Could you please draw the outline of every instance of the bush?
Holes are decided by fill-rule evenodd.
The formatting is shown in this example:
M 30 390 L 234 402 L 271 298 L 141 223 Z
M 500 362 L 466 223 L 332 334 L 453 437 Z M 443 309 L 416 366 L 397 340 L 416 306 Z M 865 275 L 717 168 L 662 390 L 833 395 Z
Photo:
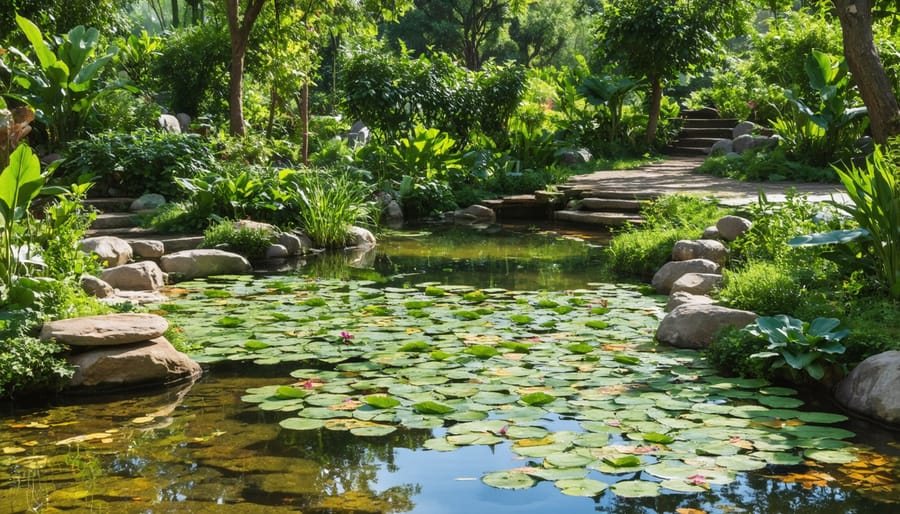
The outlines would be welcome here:
M 17 394 L 50 390 L 59 390 L 74 373 L 74 369 L 59 355 L 65 348 L 54 343 L 44 342 L 32 337 L 17 337 L 3 340 L 4 351 L 0 353 L 0 397 L 11 397 Z
M 206 23 L 197 26 L 179 30 L 165 40 L 156 63 L 156 71 L 163 94 L 169 97 L 168 104 L 172 112 L 183 112 L 195 117 L 201 114 L 208 114 L 218 117 L 227 115 L 228 69 L 230 58 L 230 46 L 227 28 L 217 23 Z
M 789 160 L 783 149 L 779 148 L 772 150 L 762 150 L 745 152 L 738 157 L 721 156 L 712 156 L 708 158 L 697 168 L 698 172 L 715 176 L 726 177 L 744 181 L 782 181 L 787 180 L 805 182 L 838 182 L 837 176 L 833 169 L 820 167 Z
M 733 308 L 751 311 L 761 315 L 788 314 L 795 315 L 804 301 L 806 290 L 794 273 L 795 264 L 780 264 L 764 261 L 751 261 L 736 270 L 723 270 L 724 285 L 718 294 L 721 302 L 725 305 Z
M 371 199 L 372 189 L 362 177 L 349 171 L 333 169 L 322 169 L 291 172 L 284 175 L 282 186 L 289 208 L 295 212 L 299 213 L 305 233 L 317 244 L 326 247 L 341 247 L 347 242 L 350 227 L 356 224 L 371 222 L 376 207 Z
M 764 341 L 748 333 L 733 327 L 725 327 L 717 334 L 712 342 L 705 351 L 705 355 L 710 365 L 727 375 L 737 375 L 748 378 L 763 378 L 768 379 L 772 378 L 768 363 L 761 359 L 750 358 L 750 356 L 764 350 L 767 345 Z
M 273 241 L 273 233 L 266 229 L 243 227 L 236 229 L 234 222 L 227 220 L 222 220 L 207 229 L 204 233 L 204 239 L 201 246 L 205 248 L 216 248 L 224 246 L 230 251 L 243 255 L 249 259 L 257 259 L 264 258 L 268 249 Z
M 175 184 L 175 177 L 191 177 L 199 172 L 213 169 L 214 163 L 211 153 L 199 136 L 141 130 L 130 134 L 114 133 L 104 133 L 82 140 L 72 142 L 67 149 L 68 158 L 57 171 L 63 176 L 57 180 L 66 183 L 77 182 L 79 177 L 94 177 L 96 184 L 93 190 L 105 194 L 115 193 L 121 195 L 139 196 L 145 193 L 158 193 L 169 199 L 179 199 L 185 196 L 184 191 Z

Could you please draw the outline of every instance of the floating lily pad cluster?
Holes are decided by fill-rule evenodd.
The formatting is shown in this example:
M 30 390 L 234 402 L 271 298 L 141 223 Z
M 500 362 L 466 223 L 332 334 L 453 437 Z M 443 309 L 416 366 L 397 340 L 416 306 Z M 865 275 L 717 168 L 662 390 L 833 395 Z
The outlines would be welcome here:
M 607 490 L 624 497 L 654 496 L 664 490 L 689 493 L 731 483 L 740 472 L 796 466 L 809 462 L 844 464 L 857 460 L 857 452 L 846 440 L 854 433 L 828 425 L 846 420 L 842 415 L 802 410 L 796 391 L 760 381 L 717 377 L 696 352 L 659 347 L 652 342 L 659 315 L 658 301 L 624 285 L 592 285 L 590 289 L 548 293 L 421 284 L 407 288 L 377 288 L 365 282 L 225 278 L 218 283 L 181 283 L 183 297 L 159 308 L 204 348 L 198 361 L 248 360 L 261 364 L 296 361 L 299 367 L 284 384 L 250 389 L 242 400 L 288 416 L 279 423 L 288 430 L 343 430 L 359 436 L 383 436 L 401 428 L 434 430 L 425 448 L 447 452 L 464 446 L 507 444 L 525 465 L 496 472 L 487 464 L 483 482 L 496 488 L 525 489 L 542 480 L 553 481 L 564 494 L 595 497 Z

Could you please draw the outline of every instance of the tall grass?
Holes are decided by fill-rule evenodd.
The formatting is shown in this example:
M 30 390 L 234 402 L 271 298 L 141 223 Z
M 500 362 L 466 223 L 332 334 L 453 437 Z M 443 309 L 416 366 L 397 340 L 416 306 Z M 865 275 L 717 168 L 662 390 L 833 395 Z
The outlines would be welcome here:
M 347 171 L 322 169 L 324 170 L 307 170 L 290 176 L 297 205 L 305 232 L 317 245 L 330 248 L 344 246 L 347 242 L 349 229 L 352 225 L 370 223 L 373 219 L 374 205 L 371 199 L 372 187 L 367 182 Z

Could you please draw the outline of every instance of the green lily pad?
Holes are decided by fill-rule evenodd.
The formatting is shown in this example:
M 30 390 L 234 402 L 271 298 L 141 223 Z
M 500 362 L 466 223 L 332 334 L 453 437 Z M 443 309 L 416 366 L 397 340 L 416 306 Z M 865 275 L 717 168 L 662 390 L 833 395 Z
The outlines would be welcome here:
M 445 438 L 440 437 L 442 438 L 433 438 L 425 441 L 422 446 L 427 449 L 435 451 L 440 451 L 444 452 L 455 451 L 459 449 L 459 447 L 451 443 Z
M 545 465 L 550 465 L 559 468 L 583 467 L 594 462 L 596 459 L 587 455 L 569 452 L 561 452 L 548 455 L 544 458 Z
M 732 455 L 730 456 L 721 456 L 716 458 L 715 463 L 719 466 L 732 471 L 749 471 L 761 469 L 765 467 L 767 463 L 745 455 Z
M 495 348 L 491 346 L 483 345 L 473 345 L 463 350 L 463 354 L 464 353 L 475 356 L 482 359 L 486 359 L 495 356 L 499 354 L 499 351 Z
M 800 406 L 805 403 L 801 400 L 794 398 L 782 396 L 762 396 L 758 398 L 758 402 L 763 405 L 770 407 L 792 409 Z
M 414 404 L 413 407 L 416 411 L 422 414 L 430 414 L 443 415 L 454 411 L 455 409 L 447 405 L 431 401 L 427 401 Z
M 552 402 L 556 400 L 556 397 L 547 394 L 543 392 L 536 392 L 521 396 L 519 400 L 528 405 L 537 406 L 544 405 Z
M 607 457 L 603 458 L 603 463 L 615 468 L 627 468 L 640 466 L 642 463 L 639 457 L 632 455 L 626 455 L 628 456 L 616 457 L 618 458 Z
M 556 481 L 554 485 L 561 490 L 562 493 L 571 496 L 594 497 L 599 495 L 609 487 L 606 483 L 597 480 L 584 478 L 578 479 L 565 479 Z
M 615 483 L 610 486 L 610 490 L 618 496 L 629 498 L 654 497 L 659 496 L 660 492 L 660 484 L 655 482 L 636 480 L 629 480 Z
M 283 428 L 289 430 L 301 431 L 310 430 L 315 430 L 325 426 L 325 421 L 321 419 L 298 418 L 294 417 L 283 420 L 278 424 Z
M 400 401 L 392 397 L 383 395 L 369 395 L 364 398 L 365 403 L 373 407 L 381 409 L 387 409 L 402 405 Z
M 585 478 L 588 474 L 588 469 L 584 467 L 577 467 L 573 468 L 536 468 L 532 470 L 523 470 L 528 474 L 534 477 L 540 478 L 544 480 L 551 481 L 581 479 Z
M 503 489 L 527 489 L 532 487 L 536 484 L 536 480 L 530 476 L 522 472 L 499 471 L 486 474 L 482 478 L 483 483 L 492 487 Z
M 860 460 L 852 451 L 846 450 L 830 450 L 808 449 L 803 452 L 804 457 L 820 462 L 831 464 L 846 464 Z
M 687 479 L 669 479 L 661 482 L 660 486 L 665 489 L 677 492 L 690 493 L 701 493 L 709 490 L 709 486 L 704 486 Z M 698 480 L 700 484 L 705 483 Z
M 388 425 L 368 425 L 366 426 L 351 428 L 350 433 L 356 436 L 365 437 L 378 437 L 388 435 L 397 430 L 396 427 Z

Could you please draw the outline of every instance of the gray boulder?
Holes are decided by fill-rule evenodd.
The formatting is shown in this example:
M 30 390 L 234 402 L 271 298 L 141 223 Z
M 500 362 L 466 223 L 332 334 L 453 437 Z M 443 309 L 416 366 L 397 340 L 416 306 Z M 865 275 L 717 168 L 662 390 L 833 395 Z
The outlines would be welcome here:
M 266 252 L 266 259 L 284 259 L 290 256 L 288 249 L 284 245 L 278 244 L 273 244 L 269 246 Z
M 716 227 L 721 238 L 727 241 L 734 241 L 741 235 L 750 229 L 752 225 L 751 221 L 745 218 L 738 216 L 729 215 L 717 220 Z
M 161 384 L 182 378 L 200 375 L 202 371 L 198 364 L 176 349 L 164 337 L 158 337 L 151 340 L 121 346 L 100 348 L 73 355 L 66 359 L 77 369 L 69 384 L 72 387 L 106 386 L 140 384 Z
M 704 295 L 697 295 L 682 291 L 674 292 L 669 295 L 665 311 L 669 312 L 682 305 L 691 303 L 708 304 L 712 304 L 713 300 L 709 297 Z
M 60 343 L 75 346 L 111 346 L 134 343 L 151 339 L 162 336 L 168 328 L 168 322 L 160 316 L 149 314 L 127 313 L 103 315 L 66 319 L 48 322 L 43 325 L 40 335 L 40 339 L 45 341 L 54 340 Z
M 470 225 L 477 224 L 490 224 L 496 222 L 496 214 L 493 209 L 482 205 L 475 204 L 462 209 L 454 211 L 453 216 L 454 222 L 458 224 Z
M 351 226 L 348 231 L 349 247 L 374 247 L 377 243 L 376 239 L 370 231 L 364 228 L 355 226 Z
M 215 249 L 197 249 L 177 252 L 165 255 L 160 258 L 160 266 L 163 271 L 170 274 L 177 274 L 181 277 L 186 279 L 226 274 L 242 274 L 250 272 L 252 268 L 248 260 L 239 254 Z
M 746 135 L 750 135 L 756 130 L 757 126 L 756 124 L 750 121 L 744 121 L 735 126 L 732 130 L 732 137 L 735 138 Z
M 166 204 L 166 200 L 162 195 L 154 193 L 147 193 L 132 201 L 129 208 L 132 211 L 139 211 L 154 210 L 159 208 Z
M 81 276 L 80 280 L 82 289 L 88 294 L 101 299 L 113 296 L 115 293 L 114 288 L 100 278 L 85 274 Z
M 116 237 L 108 236 L 100 236 L 83 239 L 80 244 L 80 249 L 86 253 L 91 254 L 96 254 L 100 262 L 105 266 L 116 266 L 124 264 L 128 262 L 132 259 L 133 255 L 131 246 L 124 240 Z
M 683 292 L 695 295 L 704 295 L 709 294 L 722 285 L 723 279 L 722 275 L 711 273 L 687 273 L 674 282 L 669 293 L 674 293 Z
M 139 257 L 147 259 L 157 259 L 165 254 L 165 246 L 162 241 L 154 240 L 129 240 L 128 242 L 132 249 L 133 255 Z
M 396 200 L 392 199 L 383 206 L 381 217 L 381 222 L 387 226 L 393 228 L 397 228 L 403 225 L 404 221 L 404 217 L 402 208 Z
M 738 154 L 744 153 L 749 150 L 754 138 L 751 134 L 745 134 L 734 138 L 732 144 L 733 142 L 733 151 Z
M 274 225 L 267 223 L 248 220 L 238 220 L 233 222 L 233 227 L 235 231 L 247 230 L 263 232 L 274 238 L 280 233 L 280 230 Z
M 179 134 L 182 132 L 180 123 L 176 117 L 172 115 L 168 114 L 162 114 L 158 117 L 157 122 L 159 128 L 165 132 L 173 134 Z
M 718 229 L 714 226 L 710 226 L 705 229 L 703 233 L 701 238 L 704 240 L 714 240 L 719 239 L 720 235 Z
M 585 148 L 573 148 L 561 152 L 558 156 L 558 160 L 563 164 L 569 166 L 575 166 L 589 162 L 592 158 L 591 152 Z
M 153 261 L 143 261 L 105 269 L 102 271 L 101 278 L 114 288 L 125 290 L 140 291 L 155 291 L 161 289 L 165 284 L 165 275 L 158 265 Z
M 712 261 L 705 259 L 692 259 L 681 261 L 671 261 L 662 266 L 652 278 L 651 285 L 659 294 L 668 294 L 673 284 L 682 276 L 688 273 L 715 273 L 719 271 L 719 265 Z
M 710 149 L 710 155 L 716 156 L 717 155 L 724 155 L 733 152 L 733 144 L 732 140 L 728 139 L 722 139 L 714 143 Z
M 191 116 L 187 114 L 182 112 L 183 113 L 177 113 L 175 116 L 179 123 L 180 128 L 182 133 L 187 133 L 190 131 L 190 127 L 192 120 Z
M 285 232 L 278 235 L 277 243 L 285 248 L 289 255 L 298 255 L 306 253 L 312 246 L 312 244 L 306 236 L 301 237 L 292 233 Z
M 900 426 L 900 351 L 888 351 L 868 358 L 854 368 L 850 374 L 838 383 L 835 389 L 835 398 L 842 406 L 851 411 L 879 421 Z
M 742 328 L 755 320 L 758 316 L 752 312 L 733 309 L 715 305 L 698 303 L 689 303 L 677 307 L 667 314 L 660 323 L 656 333 L 657 341 L 682 348 L 699 349 L 705 348 L 711 343 L 716 332 L 726 326 L 732 326 L 736 328 Z
M 672 255 L 672 260 L 677 261 L 682 261 L 700 258 L 709 260 L 715 262 L 721 266 L 725 264 L 728 258 L 729 251 L 721 242 L 711 239 L 702 239 L 700 240 L 683 240 L 677 241 L 674 245 Z

